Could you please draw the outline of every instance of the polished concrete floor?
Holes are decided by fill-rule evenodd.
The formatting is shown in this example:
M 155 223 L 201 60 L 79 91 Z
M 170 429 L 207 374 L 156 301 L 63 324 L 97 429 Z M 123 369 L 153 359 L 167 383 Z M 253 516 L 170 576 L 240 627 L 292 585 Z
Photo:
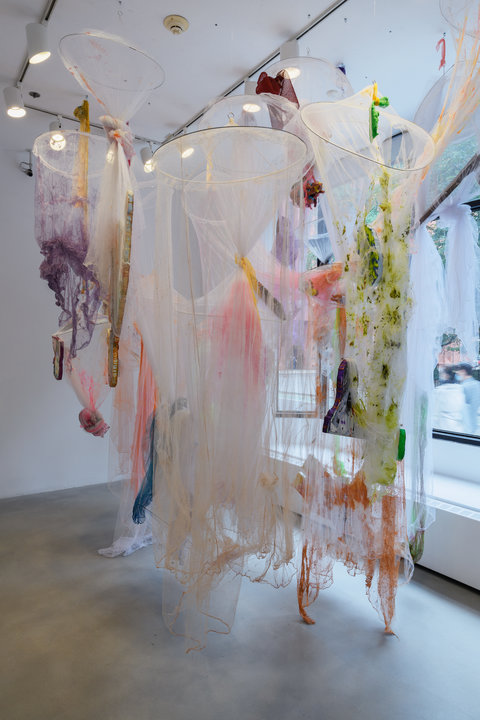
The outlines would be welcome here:
M 151 547 L 126 558 L 104 559 L 95 550 L 110 543 L 117 501 L 105 485 L 8 500 L 0 501 L 0 719 L 5 720 L 333 720 L 480 720 L 480 594 L 417 568 L 414 581 L 399 590 L 394 628 L 399 637 L 385 637 L 380 623 L 363 592 L 362 580 L 348 577 L 340 567 L 333 587 L 323 592 L 312 611 L 317 625 L 307 626 L 297 619 L 295 586 L 279 590 L 244 582 L 233 630 L 229 636 L 211 635 L 206 651 L 186 655 L 183 642 L 165 630 L 161 613 L 162 572 L 154 569 Z

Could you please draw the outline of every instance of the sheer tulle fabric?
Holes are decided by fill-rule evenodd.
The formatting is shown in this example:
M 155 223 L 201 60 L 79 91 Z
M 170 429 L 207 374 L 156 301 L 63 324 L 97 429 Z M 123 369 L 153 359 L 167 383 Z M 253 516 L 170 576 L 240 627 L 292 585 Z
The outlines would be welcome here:
M 282 567 L 293 558 L 291 519 L 286 508 L 280 512 L 279 507 L 288 497 L 288 480 L 284 469 L 278 468 L 269 451 L 271 430 L 275 420 L 277 359 L 291 336 L 289 310 L 290 277 L 282 276 L 282 267 L 270 251 L 274 244 L 275 219 L 289 201 L 290 188 L 298 179 L 307 160 L 305 144 L 295 136 L 278 130 L 231 126 L 194 133 L 169 143 L 156 152 L 155 159 L 159 188 L 157 252 L 154 273 L 141 292 L 146 302 L 139 322 L 157 386 L 158 402 L 155 425 L 156 461 L 152 513 L 157 564 L 172 572 L 164 599 L 164 613 L 171 629 L 187 636 L 191 647 L 203 646 L 206 630 L 227 631 L 233 616 L 238 582 L 234 577 L 247 574 L 261 580 L 270 568 L 274 572 L 273 583 L 284 582 Z M 176 267 L 178 242 L 185 248 L 181 268 Z M 247 561 L 255 556 L 263 561 L 251 569 Z M 223 610 L 215 609 L 223 595 Z
M 478 38 L 480 31 L 480 13 L 478 0 L 440 0 L 439 4 L 441 12 L 444 17 L 454 30 L 463 32 L 474 38 Z
M 129 277 L 132 212 L 138 212 L 138 199 L 135 195 L 135 178 L 129 167 L 134 154 L 132 134 L 128 126 L 130 119 L 146 100 L 150 92 L 161 85 L 164 79 L 163 69 L 153 59 L 121 38 L 95 30 L 82 33 L 67 35 L 60 40 L 59 50 L 62 61 L 83 88 L 96 99 L 102 109 L 100 120 L 104 127 L 110 146 L 106 155 L 95 224 L 95 230 L 86 259 L 86 265 L 94 268 L 111 324 L 111 331 L 116 347 L 112 354 L 117 354 L 121 331 Z M 110 377 L 111 384 L 116 383 L 116 377 Z
M 59 42 L 59 53 L 64 64 L 91 98 L 96 100 L 101 109 L 100 115 L 108 114 L 125 122 L 131 119 L 140 108 L 152 91 L 161 86 L 165 78 L 164 71 L 154 59 L 122 38 L 99 30 L 92 29 L 84 32 L 66 35 Z
M 40 267 L 40 274 L 47 282 L 61 311 L 59 325 L 71 324 L 71 334 L 69 338 L 69 352 L 72 357 L 89 343 L 95 326 L 95 319 L 100 303 L 100 289 L 94 272 L 84 264 L 92 234 L 99 193 L 101 174 L 108 146 L 103 138 L 83 133 L 63 130 L 62 133 L 65 141 L 63 145 L 52 140 L 54 133 L 47 133 L 38 137 L 34 143 L 33 152 L 36 161 L 35 184 L 35 235 L 44 259 Z
M 444 270 L 440 256 L 426 227 L 422 225 L 415 233 L 413 250 L 410 262 L 410 277 L 413 306 L 407 332 L 407 372 L 404 401 L 401 418 L 407 433 L 405 460 L 405 477 L 407 512 L 407 530 L 412 559 L 417 563 L 421 558 L 424 546 L 424 533 L 435 517 L 435 511 L 431 504 L 433 463 L 432 454 L 432 402 L 434 386 L 434 370 L 437 360 L 442 332 L 442 319 L 438 309 L 446 307 Z
M 285 98 L 266 93 L 259 95 L 235 95 L 220 99 L 212 103 L 199 122 L 199 129 L 203 130 L 210 128 L 223 127 L 227 125 L 252 126 L 286 130 L 299 136 L 303 141 L 308 142 L 308 133 L 295 106 Z
M 311 132 L 318 165 L 325 184 L 334 233 L 331 238 L 335 256 L 343 265 L 344 306 L 337 310 L 337 338 L 329 354 L 327 345 L 323 352 L 326 365 L 332 368 L 334 378 L 340 360 L 345 357 L 350 363 L 350 416 L 354 428 L 353 437 L 327 436 L 323 442 L 326 453 L 318 466 L 310 460 L 304 467 L 304 547 L 299 589 L 300 609 L 304 612 L 312 591 L 329 581 L 333 560 L 340 559 L 351 569 L 365 573 L 368 595 L 384 619 L 386 630 L 391 628 L 400 558 L 404 560 L 407 578 L 411 570 L 411 560 L 406 538 L 405 492 L 403 474 L 397 467 L 401 410 L 406 372 L 406 332 L 411 309 L 409 274 L 409 239 L 414 197 L 421 180 L 421 171 L 433 158 L 433 143 L 425 132 L 390 111 L 380 112 L 378 137 L 371 141 L 369 124 L 372 89 L 368 88 L 357 95 L 335 104 L 319 103 L 304 107 L 301 115 Z
M 457 57 L 466 56 L 465 60 L 459 61 L 444 74 L 428 92 L 415 114 L 415 121 L 435 137 L 435 158 L 424 177 L 416 199 L 416 216 L 424 223 L 416 229 L 413 255 L 411 259 L 411 279 L 414 308 L 408 331 L 408 368 L 404 420 L 409 439 L 405 450 L 408 532 L 412 557 L 418 562 L 423 552 L 424 532 L 436 514 L 429 501 L 432 494 L 432 437 L 434 386 L 433 374 L 441 348 L 442 334 L 456 331 L 464 345 L 464 359 L 475 360 L 477 349 L 474 339 L 478 325 L 478 249 L 476 239 L 478 235 L 468 206 L 462 205 L 478 193 L 474 172 L 478 153 L 478 128 L 476 50 L 465 50 L 462 39 L 457 46 Z M 426 226 L 432 219 L 447 230 L 444 264 Z
M 150 417 L 154 409 L 155 399 L 153 383 L 148 382 L 148 370 L 143 357 L 141 339 L 136 329 L 136 315 L 139 309 L 130 299 L 139 283 L 148 261 L 151 238 L 145 230 L 144 216 L 132 161 L 134 157 L 133 136 L 128 123 L 147 98 L 150 92 L 161 85 L 164 79 L 163 69 L 153 59 L 121 38 L 94 30 L 65 36 L 60 42 L 60 55 L 66 67 L 100 107 L 100 121 L 103 125 L 109 145 L 103 159 L 104 166 L 98 198 L 93 234 L 84 263 L 95 274 L 104 308 L 110 323 L 108 345 L 108 381 L 111 386 L 118 386 L 114 397 L 110 449 L 110 478 L 121 482 L 121 504 L 112 546 L 99 551 L 105 555 L 127 554 L 149 542 L 149 522 L 139 525 L 133 522 L 131 512 L 145 474 L 143 441 L 148 437 Z M 143 245 L 138 243 L 143 233 Z
M 108 321 L 100 316 L 95 322 L 90 343 L 75 356 L 72 356 L 68 349 L 71 344 L 72 329 L 62 329 L 55 334 L 64 344 L 67 349 L 65 354 L 64 363 L 65 375 L 72 387 L 81 405 L 82 409 L 79 415 L 80 423 L 84 430 L 102 438 L 110 428 L 99 410 L 110 392 L 107 382 L 107 355 L 106 357 Z

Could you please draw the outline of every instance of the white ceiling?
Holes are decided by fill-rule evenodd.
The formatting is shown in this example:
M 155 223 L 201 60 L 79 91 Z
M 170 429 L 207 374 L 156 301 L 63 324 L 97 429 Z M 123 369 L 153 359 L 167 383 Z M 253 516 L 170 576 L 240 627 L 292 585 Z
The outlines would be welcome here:
M 235 82 L 332 4 L 332 0 L 242 0 L 181 0 L 177 3 L 149 0 L 59 0 L 49 22 L 49 37 L 54 51 L 63 35 L 89 28 L 98 28 L 124 37 L 156 59 L 165 70 L 166 80 L 132 121 L 132 129 L 138 134 L 161 140 Z M 375 78 L 382 93 L 388 95 L 393 106 L 405 116 L 411 119 L 419 102 L 439 75 L 439 57 L 434 48 L 443 32 L 447 32 L 447 67 L 454 61 L 448 26 L 439 12 L 437 0 L 349 0 L 301 40 L 300 47 L 303 53 L 345 63 L 350 82 L 356 91 Z M 29 104 L 69 115 L 83 98 L 82 90 L 54 52 L 47 62 L 29 68 L 24 81 L 24 97 Z M 0 8 L 0 85 L 11 85 L 18 75 L 26 51 L 25 24 L 39 20 L 47 0 L 2 0 Z M 7 119 L 1 106 L 0 147 L 9 151 L 30 147 L 36 134 L 47 129 L 51 118 L 31 110 L 24 120 Z M 170 13 L 183 14 L 190 22 L 190 29 L 182 36 L 173 36 L 163 26 L 163 18 Z M 38 101 L 27 96 L 30 90 L 41 92 Z

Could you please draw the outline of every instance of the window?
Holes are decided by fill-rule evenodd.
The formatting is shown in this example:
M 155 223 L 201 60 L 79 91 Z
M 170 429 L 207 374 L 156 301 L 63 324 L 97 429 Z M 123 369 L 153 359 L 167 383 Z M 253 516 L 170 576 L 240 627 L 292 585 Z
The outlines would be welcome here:
M 435 388 L 433 402 L 433 417 L 434 437 L 440 439 L 480 445 L 480 367 L 479 342 L 476 343 L 477 351 L 476 357 L 471 358 L 467 356 L 460 340 L 454 332 L 443 334 L 437 365 L 434 372 Z M 434 219 L 428 226 L 430 233 L 445 264 L 445 245 L 447 238 L 447 230 L 440 228 Z M 480 246 L 480 199 L 470 203 L 473 214 L 479 228 L 479 248 Z M 480 334 L 476 339 L 480 341 Z

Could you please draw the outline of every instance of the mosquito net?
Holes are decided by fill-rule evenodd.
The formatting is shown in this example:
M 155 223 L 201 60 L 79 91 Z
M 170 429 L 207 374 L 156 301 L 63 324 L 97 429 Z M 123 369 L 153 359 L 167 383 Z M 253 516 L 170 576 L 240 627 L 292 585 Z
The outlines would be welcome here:
M 267 87 L 267 82 L 286 83 L 285 91 L 291 84 L 296 100 L 301 107 L 311 102 L 331 102 L 341 100 L 353 94 L 353 90 L 344 72 L 340 70 L 323 58 L 305 57 L 295 57 L 278 61 L 268 66 L 266 73 L 261 73 L 258 80 L 257 92 L 273 92 Z M 286 98 L 292 101 L 292 96 Z
M 444 17 L 454 30 L 463 32 L 472 37 L 477 38 L 480 28 L 480 13 L 478 0 L 440 0 L 439 4 L 441 12 Z
M 102 171 L 108 147 L 104 138 L 84 133 L 62 130 L 61 135 L 57 132 L 45 133 L 34 140 L 33 153 L 36 161 L 35 184 L 35 236 L 44 259 L 40 267 L 40 273 L 54 293 L 56 303 L 61 310 L 59 325 L 71 323 L 71 333 L 68 339 L 70 356 L 75 357 L 77 351 L 87 345 L 92 335 L 96 316 L 100 303 L 100 290 L 94 272 L 84 264 L 94 223 Z
M 187 636 L 191 647 L 203 646 L 206 630 L 226 631 L 233 617 L 238 577 L 248 573 L 261 580 L 270 567 L 275 571 L 272 582 L 284 582 L 282 568 L 293 556 L 291 520 L 278 506 L 288 499 L 288 480 L 285 470 L 277 466 L 270 445 L 275 421 L 278 358 L 288 352 L 294 312 L 290 299 L 292 276 L 272 252 L 277 216 L 289 202 L 290 188 L 300 177 L 307 159 L 306 146 L 297 136 L 277 129 L 230 126 L 185 135 L 161 147 L 154 156 L 158 183 L 157 236 L 154 272 L 145 280 L 141 293 L 142 312 L 138 321 L 156 383 L 158 398 L 154 430 L 155 460 L 152 513 L 157 564 L 171 571 L 171 581 L 164 595 L 166 619 L 172 629 Z M 248 559 L 261 558 L 260 567 L 249 568 Z
M 406 331 L 411 309 L 409 274 L 410 232 L 414 199 L 423 171 L 433 158 L 433 142 L 425 131 L 386 108 L 388 100 L 377 96 L 376 87 L 371 87 L 338 103 L 315 103 L 302 108 L 302 118 L 309 129 L 332 218 L 334 258 L 342 263 L 341 286 L 343 295 L 329 294 L 329 303 L 338 302 L 336 331 L 325 349 L 325 365 L 331 367 L 336 398 L 324 419 L 324 451 L 319 447 L 316 457 L 308 458 L 298 485 L 304 500 L 305 526 L 299 594 L 301 612 L 306 616 L 306 609 L 320 588 L 330 583 L 333 563 L 340 558 L 352 572 L 364 572 L 368 596 L 384 618 L 386 630 L 390 630 L 401 558 L 408 578 L 412 564 L 406 539 L 405 492 L 402 466 L 397 463 L 404 455 L 405 431 L 399 427 L 406 371 Z
M 308 57 L 298 57 L 282 60 L 269 66 L 266 72 L 262 72 L 258 79 L 256 93 L 263 97 L 268 93 L 281 96 L 297 107 L 313 102 L 333 102 L 352 95 L 353 90 L 345 74 L 339 69 L 324 59 Z M 329 237 L 330 232 L 330 213 L 322 195 L 323 191 L 322 178 L 318 169 L 314 166 L 306 169 L 302 182 L 303 187 L 298 188 L 296 203 L 302 208 L 304 219 L 304 241 L 308 249 L 310 265 L 316 264 L 317 259 L 321 266 L 331 261 L 332 252 Z M 303 127 L 299 136 L 303 138 L 305 131 Z
M 106 318 L 99 317 L 95 323 L 90 343 L 77 355 L 72 357 L 70 352 L 72 329 L 63 328 L 52 336 L 55 353 L 58 353 L 58 343 L 66 350 L 62 353 L 64 374 L 71 385 L 82 407 L 79 415 L 80 425 L 85 431 L 98 437 L 103 437 L 109 428 L 100 411 L 101 406 L 108 394 L 106 355 L 106 340 L 108 325 Z
M 150 92 L 161 85 L 164 79 L 163 70 L 153 59 L 121 38 L 93 30 L 82 33 L 68 35 L 62 38 L 59 45 L 59 51 L 64 64 L 84 89 L 94 97 L 104 112 L 100 118 L 110 144 L 106 158 L 96 216 L 95 229 L 86 258 L 86 265 L 93 268 L 100 287 L 101 296 L 111 323 L 109 338 L 109 383 L 115 387 L 118 376 L 118 353 L 129 280 L 132 239 L 133 218 L 135 202 L 134 194 L 135 180 L 129 166 L 134 155 L 133 136 L 127 124 L 130 119 L 146 100 Z
M 466 53 L 466 60 L 459 61 L 434 84 L 421 103 L 415 115 L 415 122 L 431 133 L 435 141 L 435 159 L 424 177 L 416 202 L 418 219 L 415 235 L 416 252 L 411 259 L 411 278 L 414 309 L 408 332 L 408 367 L 404 421 L 410 431 L 406 454 L 406 478 L 410 545 L 414 559 L 419 560 L 423 552 L 424 532 L 435 516 L 427 498 L 432 495 L 432 428 L 476 433 L 476 422 L 471 422 L 465 409 L 462 388 L 451 382 L 453 371 L 451 366 L 463 361 L 475 365 L 478 355 L 479 266 L 478 230 L 467 202 L 480 194 L 476 178 L 479 163 L 478 146 L 478 111 L 476 53 L 475 48 Z M 437 373 L 444 375 L 448 382 L 434 384 L 434 372 L 438 363 Z M 459 42 L 457 56 L 463 55 L 463 43 Z

